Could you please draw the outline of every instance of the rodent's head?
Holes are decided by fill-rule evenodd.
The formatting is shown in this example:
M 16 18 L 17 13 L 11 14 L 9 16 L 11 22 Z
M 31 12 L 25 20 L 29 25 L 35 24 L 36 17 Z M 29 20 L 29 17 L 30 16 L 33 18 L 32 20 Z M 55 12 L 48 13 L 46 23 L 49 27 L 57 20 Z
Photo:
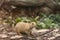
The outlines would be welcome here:
M 31 26 L 34 27 L 36 27 L 36 23 L 35 22 L 31 22 Z

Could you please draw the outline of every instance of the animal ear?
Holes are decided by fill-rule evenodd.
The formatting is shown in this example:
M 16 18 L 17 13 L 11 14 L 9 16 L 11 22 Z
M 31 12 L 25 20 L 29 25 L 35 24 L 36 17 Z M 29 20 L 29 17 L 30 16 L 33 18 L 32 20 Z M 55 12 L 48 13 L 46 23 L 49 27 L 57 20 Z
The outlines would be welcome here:
M 31 22 L 32 25 L 36 25 L 36 23 L 35 22 Z

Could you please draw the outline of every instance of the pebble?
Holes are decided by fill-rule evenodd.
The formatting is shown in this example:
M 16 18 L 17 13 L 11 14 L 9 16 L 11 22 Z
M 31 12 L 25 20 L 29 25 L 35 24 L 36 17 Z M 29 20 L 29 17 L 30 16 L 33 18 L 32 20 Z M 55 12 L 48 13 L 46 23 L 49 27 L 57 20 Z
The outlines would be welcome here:
M 7 38 L 9 36 L 5 34 L 0 34 L 0 38 Z
M 18 39 L 24 36 L 15 35 L 15 36 L 10 37 L 10 39 Z

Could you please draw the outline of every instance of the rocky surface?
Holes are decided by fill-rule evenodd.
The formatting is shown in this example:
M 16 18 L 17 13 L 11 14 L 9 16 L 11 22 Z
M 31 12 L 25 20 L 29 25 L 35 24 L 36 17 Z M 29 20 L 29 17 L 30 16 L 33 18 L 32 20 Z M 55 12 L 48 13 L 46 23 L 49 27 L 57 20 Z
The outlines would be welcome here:
M 40 30 L 36 30 L 35 28 L 34 31 L 32 31 L 32 34 L 34 34 L 34 36 L 27 36 L 27 35 L 17 35 L 18 34 L 11 30 L 11 27 L 9 28 L 9 25 L 7 26 L 7 24 L 2 24 L 2 25 L 0 25 L 0 40 L 60 40 L 60 29 L 54 29 L 54 30 L 51 30 L 51 29 L 40 29 Z M 2 26 L 3 25 L 3 26 Z M 6 27 L 7 27 L 7 28 Z M 6 29 L 5 28 L 6 28 Z M 7 29 L 7 30 L 6 30 Z

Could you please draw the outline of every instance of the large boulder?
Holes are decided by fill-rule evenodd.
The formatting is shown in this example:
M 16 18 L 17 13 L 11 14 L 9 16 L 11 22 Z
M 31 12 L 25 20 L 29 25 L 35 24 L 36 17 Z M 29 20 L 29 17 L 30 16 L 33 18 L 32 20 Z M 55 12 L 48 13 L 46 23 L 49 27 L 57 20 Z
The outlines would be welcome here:
M 5 5 L 5 3 L 8 4 L 9 4 L 17 6 L 40 6 L 45 4 L 46 5 L 53 6 L 57 4 L 52 0 L 0 0 L 0 4 L 3 4 L 3 1 Z
M 16 7 L 17 7 L 17 8 L 22 6 L 25 7 L 31 7 L 32 5 L 33 8 L 37 6 L 41 7 L 46 6 L 53 10 L 57 10 L 55 9 L 59 7 L 56 5 L 58 5 L 55 1 L 51 0 L 0 0 L 0 7 L 4 8 L 3 7 L 6 9 L 12 9 Z

